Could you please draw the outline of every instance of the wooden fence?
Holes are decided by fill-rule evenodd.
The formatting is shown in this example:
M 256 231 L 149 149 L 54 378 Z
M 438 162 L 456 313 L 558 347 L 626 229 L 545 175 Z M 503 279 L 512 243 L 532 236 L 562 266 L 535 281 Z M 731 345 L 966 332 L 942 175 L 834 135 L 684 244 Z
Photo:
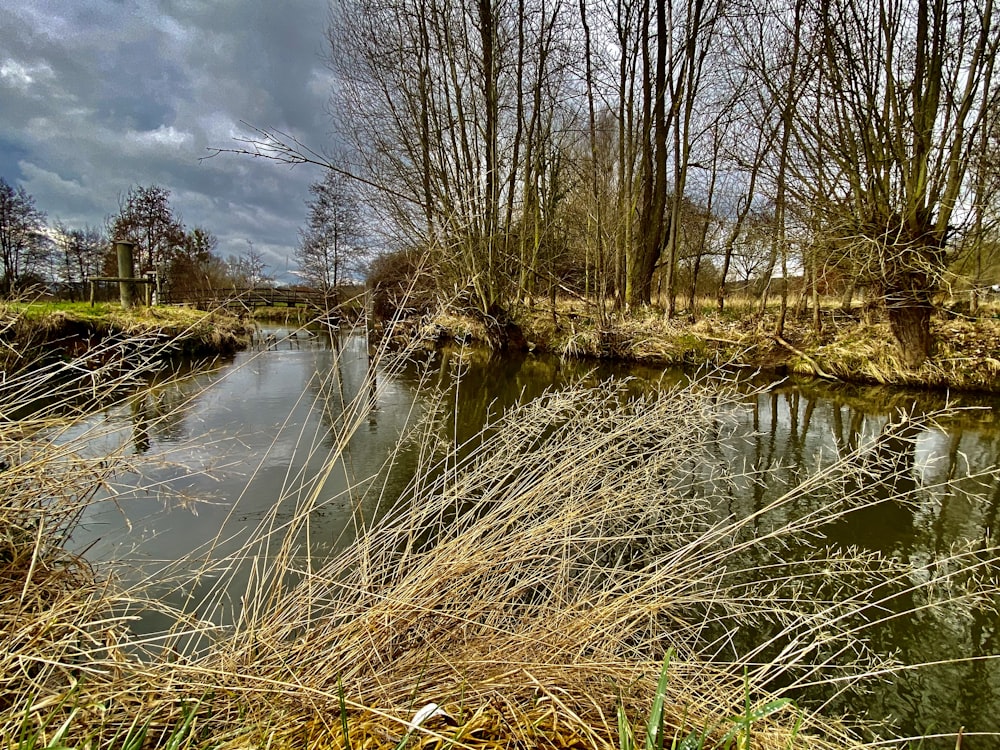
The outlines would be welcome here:
M 248 311 L 261 307 L 304 307 L 325 312 L 335 307 L 338 301 L 338 295 L 311 290 L 272 288 L 230 288 L 210 292 L 175 294 L 164 294 L 163 304 L 191 304 L 204 309 L 215 309 L 224 307 L 236 311 Z

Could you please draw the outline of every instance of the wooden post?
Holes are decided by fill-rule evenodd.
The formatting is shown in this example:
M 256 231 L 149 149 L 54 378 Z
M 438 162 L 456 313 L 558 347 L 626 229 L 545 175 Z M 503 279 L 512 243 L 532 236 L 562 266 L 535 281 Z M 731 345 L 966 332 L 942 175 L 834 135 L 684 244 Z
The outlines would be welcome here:
M 134 264 L 133 251 L 136 244 L 128 240 L 121 239 L 114 242 L 117 256 L 120 298 L 122 309 L 127 310 L 133 308 L 135 295 L 134 272 Z

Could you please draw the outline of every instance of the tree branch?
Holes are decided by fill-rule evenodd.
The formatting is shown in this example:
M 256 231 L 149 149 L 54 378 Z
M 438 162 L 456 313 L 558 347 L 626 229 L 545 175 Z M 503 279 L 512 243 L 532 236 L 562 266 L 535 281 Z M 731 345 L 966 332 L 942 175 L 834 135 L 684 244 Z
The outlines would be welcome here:
M 242 124 L 256 132 L 259 137 L 233 137 L 234 141 L 246 145 L 236 148 L 225 148 L 209 147 L 210 156 L 200 157 L 199 162 L 223 154 L 233 154 L 264 159 L 292 166 L 307 164 L 318 166 L 336 173 L 381 192 L 410 203 L 420 205 L 419 201 L 382 185 L 357 175 L 336 165 L 327 157 L 304 144 L 296 137 L 279 130 L 264 130 L 241 120 Z

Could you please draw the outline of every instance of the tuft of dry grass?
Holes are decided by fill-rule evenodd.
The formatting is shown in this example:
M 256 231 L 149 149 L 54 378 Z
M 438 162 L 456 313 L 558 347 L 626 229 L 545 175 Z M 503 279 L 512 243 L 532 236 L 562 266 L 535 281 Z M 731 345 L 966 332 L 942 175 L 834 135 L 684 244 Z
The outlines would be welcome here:
M 75 716 L 74 736 L 88 732 L 115 712 L 111 704 L 132 689 L 143 690 L 128 656 L 130 610 L 139 592 L 122 591 L 115 583 L 113 570 L 96 571 L 80 552 L 72 550 L 69 539 L 92 500 L 114 476 L 129 469 L 131 458 L 124 445 L 106 441 L 104 450 L 96 454 L 91 445 L 105 436 L 101 427 L 84 422 L 90 413 L 129 396 L 144 386 L 161 365 L 157 358 L 133 355 L 145 343 L 138 339 L 105 343 L 66 363 L 39 360 L 0 383 L 0 631 L 3 635 L 0 662 L 0 736 L 15 746 L 47 746 L 67 715 Z
M 861 676 L 892 668 L 864 647 L 864 629 L 884 616 L 890 587 L 906 581 L 907 570 L 876 555 L 821 547 L 806 561 L 784 560 L 780 550 L 856 509 L 883 501 L 870 493 L 870 480 L 893 473 L 891 458 L 872 445 L 793 489 L 754 517 L 733 520 L 716 510 L 730 469 L 709 460 L 709 450 L 738 402 L 726 383 L 705 383 L 629 400 L 617 384 L 561 391 L 514 409 L 479 435 L 470 453 L 456 449 L 428 462 L 385 521 L 363 532 L 347 553 L 303 573 L 305 580 L 205 661 L 202 685 L 242 696 L 278 745 L 306 735 L 321 746 L 345 747 L 336 717 L 343 700 L 352 746 L 396 747 L 414 710 L 431 701 L 443 707 L 454 722 L 423 734 L 426 746 L 461 741 L 471 747 L 521 746 L 606 747 L 616 744 L 615 711 L 642 717 L 654 688 L 659 664 L 668 648 L 679 652 L 666 693 L 666 732 L 681 739 L 693 733 L 718 741 L 750 700 L 755 707 L 771 701 L 770 685 L 819 681 L 827 671 Z M 844 747 L 854 740 L 828 719 L 785 712 L 762 721 L 753 733 L 758 747 Z M 768 624 L 781 626 L 733 662 L 717 663 L 711 658 L 720 634 Z M 808 499 L 812 510 L 762 533 L 762 525 Z M 954 581 L 944 573 L 922 586 L 947 588 Z M 976 569 L 980 558 L 958 556 L 956 568 Z M 747 698 L 740 676 L 745 669 L 754 692 Z M 853 667 L 843 665 L 844 650 L 856 652 Z
M 578 303 L 574 305 L 560 304 L 555 315 L 543 310 L 522 314 L 518 321 L 532 347 L 541 351 L 550 351 L 568 358 L 611 359 L 674 366 L 714 364 L 718 365 L 735 362 L 749 363 L 755 361 L 754 352 L 760 344 L 760 338 L 752 328 L 748 330 L 726 317 L 709 316 L 692 323 L 686 318 L 679 317 L 669 320 L 660 312 L 648 309 L 626 314 L 611 311 L 602 316 Z M 444 327 L 454 329 L 458 326 L 446 315 L 435 319 Z
M 538 342 L 538 348 L 574 358 L 599 358 L 682 366 L 721 365 L 744 365 L 767 369 L 781 367 L 800 374 L 816 375 L 816 369 L 844 381 L 900 386 L 995 392 L 1000 388 L 1000 321 L 993 317 L 968 318 L 940 316 L 933 319 L 931 327 L 936 346 L 931 358 L 915 371 L 905 367 L 886 322 L 856 320 L 838 309 L 823 309 L 824 327 L 818 335 L 812 328 L 811 319 L 788 318 L 783 338 L 794 343 L 791 349 L 773 338 L 777 317 L 770 309 L 762 317 L 754 304 L 731 306 L 721 315 L 712 306 L 703 306 L 697 321 L 683 315 L 667 320 L 662 313 L 651 309 L 626 314 L 612 313 L 602 318 L 592 309 L 564 304 L 558 307 L 554 325 L 548 313 L 525 314 L 521 320 L 529 340 Z
M 994 319 L 934 319 L 931 330 L 936 343 L 934 354 L 920 368 L 913 370 L 904 366 L 886 323 L 860 324 L 837 332 L 831 339 L 814 349 L 813 355 L 824 368 L 844 380 L 903 386 L 945 388 L 958 390 L 995 392 L 1000 386 L 1000 324 Z

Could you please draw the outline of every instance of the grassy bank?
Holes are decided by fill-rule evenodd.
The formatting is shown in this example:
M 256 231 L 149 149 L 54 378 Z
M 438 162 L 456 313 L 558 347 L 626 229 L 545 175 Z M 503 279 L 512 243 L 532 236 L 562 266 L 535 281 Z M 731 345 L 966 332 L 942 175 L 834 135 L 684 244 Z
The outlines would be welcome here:
M 10 373 L 27 367 L 58 362 L 72 362 L 92 370 L 110 358 L 146 359 L 181 354 L 204 356 L 231 353 L 248 345 L 251 328 L 239 319 L 219 312 L 209 313 L 179 307 L 137 307 L 126 312 L 114 304 L 56 303 L 2 303 L 0 307 L 0 370 Z
M 776 311 L 760 316 L 750 303 L 734 305 L 722 315 L 706 304 L 696 322 L 682 316 L 668 321 L 660 311 L 646 310 L 631 314 L 608 313 L 603 319 L 594 308 L 578 302 L 561 302 L 554 311 L 543 307 L 521 311 L 516 319 L 531 350 L 555 353 L 566 357 L 620 360 L 667 366 L 697 367 L 702 365 L 751 367 L 781 374 L 795 373 L 848 382 L 1000 393 L 1000 318 L 985 316 L 976 319 L 939 315 L 931 323 L 937 345 L 933 356 L 916 371 L 903 365 L 886 322 L 866 322 L 833 309 L 824 310 L 822 332 L 817 335 L 811 321 L 790 316 L 781 338 L 775 337 Z M 412 327 L 428 343 L 454 340 L 488 343 L 486 327 L 477 318 L 444 310 L 418 322 Z
M 858 733 L 874 729 L 782 700 L 803 685 L 829 683 L 831 696 L 893 673 L 900 665 L 868 648 L 866 636 L 898 591 L 907 591 L 915 607 L 972 608 L 1000 593 L 989 573 L 995 549 L 955 550 L 945 565 L 916 577 L 905 563 L 823 543 L 822 530 L 845 515 L 879 503 L 912 501 L 906 491 L 879 497 L 871 488 L 899 471 L 883 445 L 862 447 L 744 519 L 721 514 L 731 484 L 765 480 L 723 461 L 717 450 L 743 400 L 726 381 L 700 381 L 684 388 L 627 400 L 618 383 L 559 391 L 505 413 L 466 446 L 458 446 L 432 410 L 402 443 L 421 457 L 414 480 L 377 523 L 357 516 L 358 539 L 333 559 L 313 559 L 301 546 L 313 517 L 339 504 L 362 508 L 361 497 L 326 497 L 322 474 L 335 470 L 353 432 L 367 424 L 369 388 L 389 388 L 396 360 L 381 352 L 382 377 L 364 385 L 323 447 L 329 461 L 316 477 L 294 477 L 243 550 L 200 565 L 213 595 L 166 614 L 175 625 L 166 632 L 135 636 L 128 625 L 142 611 L 165 609 L 143 586 L 119 587 L 114 564 L 95 569 L 72 551 L 68 536 L 99 488 L 114 499 L 113 478 L 135 460 L 123 447 L 91 454 L 100 426 L 81 432 L 80 412 L 52 410 L 29 419 L 0 421 L 0 449 L 9 460 L 0 475 L 0 625 L 6 635 L 0 657 L 0 734 L 6 747 L 209 748 L 632 748 L 837 748 L 861 746 Z M 41 385 L 21 374 L 0 387 L 0 416 L 11 413 Z M 720 638 L 743 629 L 760 635 L 754 644 L 732 657 L 720 658 Z M 807 561 L 785 561 L 781 550 L 803 542 L 814 550 Z M 443 711 L 417 724 L 415 717 L 432 702 Z M 240 608 L 230 626 L 219 617 L 236 602 Z M 86 393 L 64 394 L 75 405 Z

